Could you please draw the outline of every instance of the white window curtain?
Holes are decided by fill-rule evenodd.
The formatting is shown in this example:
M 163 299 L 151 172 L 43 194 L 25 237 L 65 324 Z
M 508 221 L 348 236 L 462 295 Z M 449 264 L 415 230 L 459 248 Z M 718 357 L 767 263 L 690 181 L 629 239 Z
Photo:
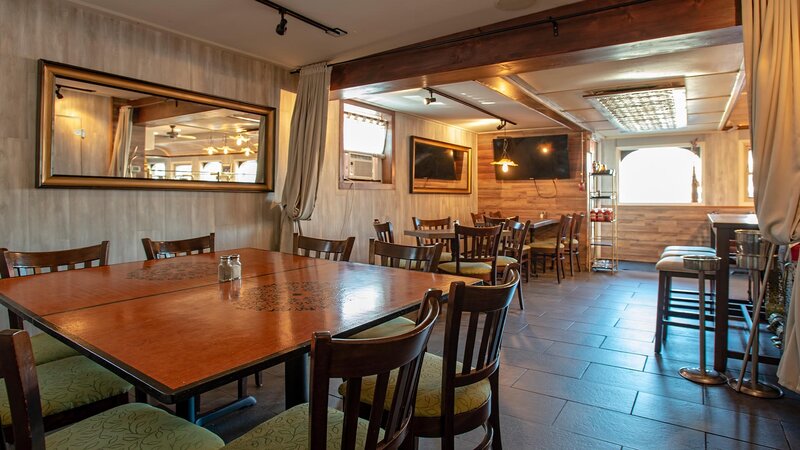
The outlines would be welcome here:
M 109 165 L 107 172 L 108 176 L 117 177 L 124 177 L 128 175 L 129 169 L 129 164 L 132 155 L 130 149 L 132 135 L 133 121 L 133 108 L 130 106 L 121 106 L 119 112 L 118 121 L 115 133 Z
M 324 156 L 331 69 L 323 62 L 301 68 L 296 101 L 292 116 L 289 140 L 287 171 L 281 201 L 282 210 L 280 250 L 291 254 L 292 248 L 292 235 L 297 227 L 299 231 L 299 220 L 309 220 L 314 209 Z
M 352 113 L 344 112 L 343 140 L 344 150 L 348 152 L 355 152 L 383 156 L 387 137 L 388 122 L 380 119 L 368 117 Z
M 742 0 L 742 8 L 746 72 L 750 105 L 750 124 L 754 164 L 755 204 L 760 230 L 765 237 L 776 244 L 786 244 L 800 240 L 800 101 L 800 0 Z M 800 282 L 795 281 L 784 338 L 784 351 L 778 370 L 779 384 L 800 393 Z M 794 277 L 800 281 L 800 270 Z

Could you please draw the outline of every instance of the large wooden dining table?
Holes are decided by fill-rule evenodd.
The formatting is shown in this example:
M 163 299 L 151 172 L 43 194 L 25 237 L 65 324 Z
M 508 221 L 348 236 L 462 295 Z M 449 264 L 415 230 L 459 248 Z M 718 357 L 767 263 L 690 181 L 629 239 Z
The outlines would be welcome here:
M 285 363 L 286 407 L 308 401 L 308 352 L 313 331 L 327 330 L 342 338 L 416 309 L 427 288 L 440 289 L 446 294 L 452 281 L 477 282 L 470 278 L 418 272 L 355 263 L 335 262 L 255 249 L 247 248 L 152 261 L 129 263 L 0 280 L 0 302 L 11 311 L 132 383 L 136 388 L 165 403 L 175 403 L 177 414 L 195 421 L 194 396 L 274 365 Z M 220 255 L 241 254 L 243 280 L 233 282 L 217 283 L 217 262 Z

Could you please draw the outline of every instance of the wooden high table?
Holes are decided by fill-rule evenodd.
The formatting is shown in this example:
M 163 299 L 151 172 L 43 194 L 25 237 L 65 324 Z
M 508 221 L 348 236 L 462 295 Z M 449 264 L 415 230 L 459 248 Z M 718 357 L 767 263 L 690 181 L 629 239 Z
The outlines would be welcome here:
M 138 389 L 165 403 L 175 403 L 178 415 L 195 422 L 194 396 L 280 363 L 285 363 L 286 405 L 290 407 L 308 400 L 308 354 L 312 331 L 328 330 L 335 336 L 344 337 L 417 309 L 426 289 L 433 288 L 448 292 L 451 281 L 474 283 L 476 279 L 351 263 L 335 262 L 255 249 L 238 249 L 221 252 L 68 271 L 0 280 L 0 303 L 16 314 L 132 383 Z M 220 255 L 240 253 L 244 278 L 238 282 L 217 283 L 217 262 Z
M 758 229 L 758 222 L 755 214 L 724 214 L 712 213 L 707 215 L 711 226 L 711 244 L 716 250 L 716 254 L 720 259 L 720 264 L 716 276 L 716 297 L 714 341 L 714 369 L 721 373 L 725 371 L 727 364 L 728 356 L 740 357 L 741 353 L 730 354 L 728 347 L 728 328 L 730 295 L 729 284 L 729 269 L 730 240 L 735 238 L 734 231 L 740 229 Z

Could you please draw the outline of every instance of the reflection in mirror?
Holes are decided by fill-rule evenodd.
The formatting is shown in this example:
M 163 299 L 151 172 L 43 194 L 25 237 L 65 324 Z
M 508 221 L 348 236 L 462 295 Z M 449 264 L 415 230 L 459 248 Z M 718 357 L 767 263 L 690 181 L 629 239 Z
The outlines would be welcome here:
M 148 92 L 148 83 L 87 71 L 85 79 L 75 74 L 82 70 L 66 66 L 65 72 L 60 71 L 61 65 L 43 63 L 43 83 L 42 112 L 52 111 L 51 120 L 43 114 L 40 120 L 50 122 L 50 131 L 42 127 L 41 132 L 51 131 L 49 142 L 49 167 L 39 167 L 46 173 L 42 185 L 48 185 L 47 180 L 87 177 L 95 181 L 90 185 L 105 186 L 103 179 L 121 179 L 144 182 L 132 187 L 163 187 L 164 182 L 170 182 L 168 188 L 218 189 L 209 184 L 258 184 L 257 190 L 271 189 L 273 110 L 211 97 L 206 102 L 202 95 L 156 85 Z M 44 148 L 48 139 L 39 139 Z M 164 181 L 150 184 L 150 180 Z M 49 107 L 44 104 L 50 98 Z

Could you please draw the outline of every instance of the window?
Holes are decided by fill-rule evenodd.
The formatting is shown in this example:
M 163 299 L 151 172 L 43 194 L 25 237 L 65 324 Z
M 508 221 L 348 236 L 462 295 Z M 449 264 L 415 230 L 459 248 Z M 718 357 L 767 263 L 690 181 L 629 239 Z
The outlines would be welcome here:
M 219 161 L 210 161 L 202 164 L 202 168 L 200 174 L 200 180 L 205 181 L 219 181 L 219 175 L 222 171 L 222 163 Z
M 749 199 L 753 199 L 754 195 L 754 186 L 753 169 L 754 165 L 753 158 L 753 152 L 751 147 L 747 147 L 747 197 Z
M 166 164 L 162 162 L 158 162 L 156 163 L 150 164 L 149 168 L 150 172 L 150 177 L 153 179 L 165 179 L 166 173 Z
M 192 169 L 192 163 L 176 163 L 174 166 L 174 179 L 179 180 L 193 180 Z
M 240 162 L 237 167 L 235 173 L 235 178 L 237 182 L 255 182 L 257 171 L 258 166 L 256 160 L 249 160 Z
M 393 135 L 394 113 L 385 109 L 352 101 L 342 101 L 340 120 L 341 143 L 340 162 L 340 188 L 391 188 L 393 181 Z
M 696 203 L 701 201 L 701 184 L 702 168 L 699 154 L 689 148 L 679 147 L 656 147 L 621 151 L 619 167 L 619 199 L 621 203 L 669 204 Z

